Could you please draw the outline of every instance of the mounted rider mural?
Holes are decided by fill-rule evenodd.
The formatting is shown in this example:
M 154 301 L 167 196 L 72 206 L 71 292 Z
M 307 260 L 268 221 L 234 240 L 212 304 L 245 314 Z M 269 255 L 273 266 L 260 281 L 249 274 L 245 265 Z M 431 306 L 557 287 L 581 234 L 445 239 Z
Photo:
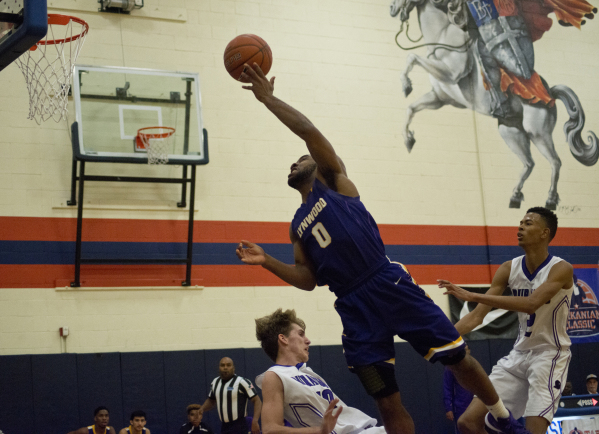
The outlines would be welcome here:
M 563 127 L 572 154 L 582 165 L 593 166 L 599 158 L 599 148 L 597 136 L 589 130 L 587 142 L 581 137 L 585 121 L 584 111 L 576 94 L 566 85 L 549 86 L 535 70 L 533 43 L 552 27 L 553 21 L 548 15 L 554 13 L 560 25 L 580 28 L 589 19 L 593 19 L 597 9 L 585 0 L 394 0 L 391 4 L 391 17 L 399 16 L 402 24 L 395 41 L 408 23 L 411 11 L 416 7 L 421 31 L 424 43 L 418 47 L 427 47 L 427 57 L 409 54 L 401 79 L 404 93 L 407 97 L 413 89 L 409 75 L 414 66 L 418 65 L 429 73 L 432 89 L 409 105 L 402 131 L 405 144 L 410 152 L 415 144 L 414 132 L 409 129 L 414 115 L 421 110 L 436 110 L 446 105 L 474 110 L 497 119 L 499 133 L 508 146 L 518 157 L 524 166 L 509 202 L 509 208 L 519 208 L 524 198 L 522 189 L 534 166 L 530 148 L 531 141 L 549 162 L 552 170 L 550 188 L 545 207 L 555 210 L 559 200 L 557 189 L 561 162 L 555 150 L 552 134 L 557 120 L 556 98 L 564 104 L 570 117 Z

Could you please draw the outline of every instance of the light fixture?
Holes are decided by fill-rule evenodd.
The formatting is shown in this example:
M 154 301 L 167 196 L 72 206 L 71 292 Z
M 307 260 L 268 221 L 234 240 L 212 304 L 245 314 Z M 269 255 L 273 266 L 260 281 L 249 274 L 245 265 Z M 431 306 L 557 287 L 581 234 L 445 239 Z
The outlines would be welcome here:
M 97 0 L 100 5 L 99 11 L 102 12 L 120 13 L 124 13 L 128 14 L 134 9 L 141 9 L 144 5 L 144 0 Z

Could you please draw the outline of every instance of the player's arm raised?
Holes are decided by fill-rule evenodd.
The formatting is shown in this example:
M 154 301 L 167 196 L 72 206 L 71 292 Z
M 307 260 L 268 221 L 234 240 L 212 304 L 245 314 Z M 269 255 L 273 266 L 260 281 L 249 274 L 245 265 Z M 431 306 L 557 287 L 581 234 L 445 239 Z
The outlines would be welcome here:
M 485 304 L 479 303 L 475 308 L 456 323 L 455 326 L 461 336 L 467 334 L 480 325 L 486 316 L 493 307 Z M 501 265 L 495 274 L 491 286 L 485 295 L 496 296 L 501 296 L 507 286 L 511 267 L 511 261 L 507 261 Z M 473 301 L 465 299 L 472 293 L 445 280 L 439 279 L 439 287 L 444 288 L 448 291 L 444 294 L 451 294 L 464 301 Z
M 486 304 L 488 306 L 514 311 L 522 312 L 530 315 L 536 312 L 537 309 L 546 303 L 562 289 L 570 288 L 573 284 L 573 268 L 567 261 L 560 261 L 551 268 L 547 280 L 542 284 L 528 297 L 504 297 L 500 295 L 475 294 L 464 291 L 467 294 L 454 295 L 463 300 Z M 454 293 L 454 288 L 450 290 L 447 286 L 448 293 Z
M 266 372 L 262 386 L 263 401 L 262 414 L 262 422 L 263 434 L 328 434 L 333 431 L 339 416 L 342 410 L 342 406 L 334 412 L 335 405 L 340 401 L 337 399 L 332 400 L 324 415 L 322 425 L 314 427 L 294 428 L 285 426 L 284 421 L 284 387 L 278 375 L 273 372 Z
M 263 249 L 258 245 L 245 240 L 241 241 L 236 250 L 236 254 L 241 261 L 250 265 L 260 265 L 280 278 L 289 284 L 301 289 L 309 291 L 313 290 L 316 285 L 316 280 L 315 273 L 311 264 L 304 252 L 300 241 L 292 230 L 290 225 L 289 233 L 292 244 L 293 244 L 295 265 L 286 264 L 265 253 Z
M 307 117 L 286 103 L 274 96 L 274 86 L 275 76 L 268 80 L 258 65 L 255 63 L 246 67 L 240 78 L 251 83 L 251 86 L 243 86 L 244 89 L 251 90 L 257 99 L 265 105 L 276 117 L 294 133 L 304 140 L 312 157 L 317 165 L 321 180 L 326 183 L 328 187 L 341 194 L 356 198 L 359 194 L 354 184 L 349 180 L 343 163 L 336 153 L 332 145 Z

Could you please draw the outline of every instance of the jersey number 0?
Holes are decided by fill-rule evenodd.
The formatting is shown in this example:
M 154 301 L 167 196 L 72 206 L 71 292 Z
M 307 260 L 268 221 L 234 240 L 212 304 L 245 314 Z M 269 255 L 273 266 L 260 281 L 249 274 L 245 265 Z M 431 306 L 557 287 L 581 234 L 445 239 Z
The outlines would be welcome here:
M 325 248 L 331 243 L 332 239 L 327 231 L 321 222 L 318 222 L 313 228 L 311 232 L 319 244 L 321 248 Z

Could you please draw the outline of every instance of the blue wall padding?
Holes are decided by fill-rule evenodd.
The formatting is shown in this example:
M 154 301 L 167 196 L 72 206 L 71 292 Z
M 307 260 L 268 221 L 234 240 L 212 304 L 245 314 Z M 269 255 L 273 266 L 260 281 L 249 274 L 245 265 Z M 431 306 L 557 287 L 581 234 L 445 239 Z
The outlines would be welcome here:
M 186 407 L 190 404 L 203 404 L 205 399 L 206 381 L 206 370 L 204 350 L 196 350 L 192 351 L 176 351 L 164 353 L 164 364 L 165 382 L 167 425 L 169 433 L 178 434 L 181 425 L 187 422 L 187 418 Z
M 0 428 L 6 434 L 36 434 L 40 432 L 64 433 L 93 423 L 93 409 L 105 404 L 111 411 L 111 424 L 118 430 L 128 425 L 128 417 L 133 410 L 142 409 L 148 414 L 148 426 L 154 434 L 177 434 L 180 425 L 186 421 L 185 407 L 191 403 L 203 403 L 207 396 L 210 383 L 218 374 L 218 361 L 225 356 L 231 357 L 236 365 L 236 372 L 254 382 L 256 375 L 265 371 L 272 364 L 260 348 L 133 353 L 32 355 L 14 356 L 0 356 Z M 442 402 L 442 380 L 443 366 L 438 363 L 433 365 L 423 359 L 406 343 L 396 343 L 396 375 L 403 403 L 414 419 L 416 431 L 434 434 L 454 434 L 453 425 L 445 420 L 445 412 Z M 309 366 L 323 377 L 335 392 L 347 403 L 380 420 L 374 401 L 365 393 L 357 377 L 349 372 L 340 346 L 311 346 Z M 572 346 L 573 357 L 569 376 L 577 393 L 585 393 L 584 380 L 588 373 L 599 374 L 596 362 L 599 351 L 599 343 Z M 470 341 L 471 352 L 487 372 L 497 361 L 511 350 L 514 341 L 496 339 L 485 341 Z M 220 433 L 220 422 L 215 409 L 204 416 L 204 420 L 216 433 Z
M 321 352 L 321 346 L 314 346 L 309 348 L 309 360 L 308 365 L 317 373 L 322 373 L 322 364 L 323 364 Z
M 466 341 L 471 351 L 471 355 L 479 362 L 487 374 L 490 374 L 492 367 L 495 364 L 491 362 L 491 358 L 490 345 L 494 345 L 494 340 L 479 340 L 475 341 Z M 503 344 L 500 344 L 501 348 L 497 353 L 498 354 L 504 351 L 509 352 L 513 343 L 511 340 L 507 340 L 509 348 L 507 351 Z
M 77 384 L 79 408 L 79 427 L 91 425 L 94 421 L 94 410 L 100 406 L 106 406 L 110 413 L 110 426 L 121 427 L 128 421 L 128 416 L 123 414 L 123 407 L 121 381 L 121 366 L 120 353 L 95 353 L 91 354 L 77 354 Z
M 264 352 L 261 348 L 252 348 L 250 349 L 245 349 L 244 353 L 245 373 L 243 376 L 251 380 L 255 387 L 255 380 L 256 376 L 265 372 L 273 363 L 271 360 Z M 261 396 L 261 392 L 258 388 L 259 395 Z
M 273 363 L 261 348 L 252 348 L 250 349 L 245 349 L 244 353 L 245 367 L 245 373 L 243 376 L 247 378 L 251 381 L 261 400 L 262 400 L 262 395 L 261 390 L 256 385 L 255 379 L 257 375 L 261 374 L 267 370 Z M 253 404 L 250 402 L 248 405 L 248 416 L 253 416 L 254 412 Z
M 68 432 L 74 429 L 80 428 L 79 422 L 76 354 L 52 354 L 50 355 L 32 355 L 32 373 L 35 432 L 57 432 Z
M 133 410 L 144 410 L 147 415 L 147 426 L 152 432 L 157 434 L 166 432 L 167 423 L 166 414 L 164 352 L 146 352 L 144 353 L 121 353 L 121 368 L 123 403 L 123 412 L 127 420 Z M 123 428 L 114 426 L 117 430 Z
M 379 420 L 378 411 L 374 402 L 367 394 L 363 388 L 357 376 L 349 371 L 347 363 L 341 346 L 337 345 L 320 347 L 321 365 L 320 369 L 309 363 L 317 373 L 321 375 L 336 394 L 349 406 L 358 408 L 367 414 Z
M 406 409 L 411 415 L 417 428 L 416 432 L 433 432 L 431 425 L 429 409 L 429 392 L 427 385 L 427 371 L 425 367 L 427 362 L 407 343 L 403 342 L 395 344 L 396 358 L 396 375 L 403 403 Z M 441 393 L 441 389 L 438 392 L 430 391 L 432 393 Z M 441 408 L 436 411 L 442 411 Z
M 489 340 L 489 350 L 491 366 L 494 366 L 498 360 L 505 356 L 507 356 L 513 347 L 514 341 L 510 339 L 495 339 L 493 340 Z
M 31 355 L 17 355 L 15 356 L 6 356 L 0 357 L 0 427 L 6 434 L 24 432 L 34 432 L 34 419 L 30 416 L 34 415 Z
M 428 401 L 429 419 L 432 427 L 445 427 L 447 419 L 446 420 L 443 399 L 443 389 L 439 385 L 443 383 L 444 367 L 441 363 L 438 362 L 434 364 L 422 360 L 425 365 L 427 376 L 427 381 L 426 388 L 429 396 Z

